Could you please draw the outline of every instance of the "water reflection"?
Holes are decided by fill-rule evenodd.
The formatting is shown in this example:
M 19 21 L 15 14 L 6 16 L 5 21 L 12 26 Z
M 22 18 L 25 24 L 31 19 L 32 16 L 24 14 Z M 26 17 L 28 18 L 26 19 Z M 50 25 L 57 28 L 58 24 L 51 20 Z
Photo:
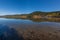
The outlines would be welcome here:
M 25 40 L 26 39 L 26 40 L 42 40 L 46 38 L 46 40 L 50 40 L 51 39 L 51 40 L 55 40 L 56 39 L 56 40 L 60 40 L 60 35 L 57 34 L 60 34 L 60 23 L 58 23 L 60 20 L 57 19 L 23 19 L 22 21 L 21 19 L 4 19 L 4 18 L 0 19 L 0 24 L 5 24 L 5 25 L 0 25 L 0 40 Z M 23 36 L 19 33 L 19 36 L 17 30 L 23 34 Z M 8 25 L 7 27 L 6 25 Z M 38 22 L 40 22 L 38 23 Z M 57 36 L 59 36 L 57 37 Z M 57 23 L 56 23 L 57 22 Z M 15 28 L 15 29 L 14 29 Z M 47 35 L 46 34 L 47 34 Z M 50 36 L 51 35 L 51 36 Z M 51 37 L 51 38 L 50 38 Z M 47 39 L 48 38 L 48 39 Z
M 11 20 L 18 20 L 23 21 L 27 20 L 28 22 L 28 20 L 34 22 L 47 22 L 45 21 L 52 22 L 60 22 L 60 18 L 44 18 L 34 19 L 28 18 L 24 19 L 20 18 L 0 18 L 0 21 L 4 20 L 2 21 Z
M 8 26 L 4 25 L 0 25 L 0 40 L 23 40 L 22 34 L 19 38 L 18 33 L 14 28 L 9 28 Z
M 60 22 L 60 18 L 46 18 L 48 19 L 44 18 L 39 18 L 41 19 L 23 19 L 26 20 L 30 20 L 34 22 L 47 22 L 45 21 L 52 22 Z

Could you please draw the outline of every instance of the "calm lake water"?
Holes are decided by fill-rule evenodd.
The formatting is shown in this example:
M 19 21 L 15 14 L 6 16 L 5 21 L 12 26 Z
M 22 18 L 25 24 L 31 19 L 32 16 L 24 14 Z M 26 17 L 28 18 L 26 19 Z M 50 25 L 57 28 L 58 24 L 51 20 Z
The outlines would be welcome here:
M 34 27 L 38 27 L 36 28 L 43 27 L 51 27 L 56 28 L 60 28 L 60 22 L 55 22 L 51 21 L 53 22 L 45 21 L 35 22 L 35 21 L 24 19 L 12 19 L 4 18 L 0 18 L 0 24 L 6 25 L 10 27 L 17 28 L 21 28 Z
M 10 27 L 24 27 L 22 28 L 27 27 L 31 27 L 32 26 L 39 27 L 43 26 L 44 27 L 53 27 L 60 28 L 60 22 L 53 22 L 45 21 L 37 22 L 30 20 L 24 19 L 26 20 L 22 19 L 14 19 L 4 18 L 0 18 L 0 24 L 6 25 Z
M 46 33 L 46 32 L 53 32 L 53 33 L 56 33 L 57 32 L 58 36 L 60 36 L 60 22 L 57 22 L 57 21 L 48 21 L 48 20 L 44 20 L 44 19 L 43 20 L 41 19 L 40 20 L 28 20 L 28 19 L 9 19 L 9 18 L 0 18 L 0 40 L 23 40 L 23 37 L 20 35 L 23 34 L 24 35 L 24 30 L 26 34 L 27 32 L 25 30 L 28 29 L 27 31 L 30 29 L 30 30 L 36 30 L 36 33 L 38 31 L 39 32 L 39 31 L 44 31 Z M 20 36 L 18 36 L 19 34 Z M 19 31 L 17 32 L 17 31 Z M 20 33 L 22 33 L 20 34 Z M 36 30 L 37 29 L 37 30 Z

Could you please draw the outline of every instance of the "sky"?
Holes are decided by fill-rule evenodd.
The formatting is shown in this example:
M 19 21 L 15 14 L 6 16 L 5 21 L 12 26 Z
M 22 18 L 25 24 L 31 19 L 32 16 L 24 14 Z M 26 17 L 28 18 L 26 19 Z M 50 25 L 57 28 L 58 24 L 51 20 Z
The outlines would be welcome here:
M 60 0 L 0 0 L 0 15 L 8 15 L 21 14 L 26 14 L 36 11 L 42 11 L 46 12 L 55 11 L 60 11 Z

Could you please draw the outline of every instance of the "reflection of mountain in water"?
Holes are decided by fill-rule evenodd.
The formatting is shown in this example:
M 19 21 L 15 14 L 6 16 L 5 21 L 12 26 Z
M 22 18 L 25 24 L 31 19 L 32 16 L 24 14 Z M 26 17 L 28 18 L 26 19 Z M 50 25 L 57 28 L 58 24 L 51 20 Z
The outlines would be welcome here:
M 34 22 L 44 22 L 48 21 L 49 22 L 60 22 L 60 18 L 8 18 L 11 19 L 21 19 L 26 20 L 30 20 Z
M 21 35 L 19 38 L 17 31 L 15 29 L 11 28 L 9 28 L 9 27 L 4 25 L 0 25 L 0 40 L 23 40 L 23 37 Z
M 38 19 L 23 19 L 26 20 L 30 20 L 34 22 L 47 22 L 45 21 L 52 22 L 60 22 L 60 18 L 42 18 Z

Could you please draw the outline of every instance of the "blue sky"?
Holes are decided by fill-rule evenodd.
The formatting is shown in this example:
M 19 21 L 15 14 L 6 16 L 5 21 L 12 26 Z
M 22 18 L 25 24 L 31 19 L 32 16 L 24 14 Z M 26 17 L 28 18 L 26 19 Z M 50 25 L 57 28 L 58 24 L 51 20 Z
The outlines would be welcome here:
M 54 11 L 60 11 L 60 0 L 0 0 L 0 15 L 5 15 L 18 14 L 26 14 L 30 13 L 34 11 L 47 11 L 45 12 Z

